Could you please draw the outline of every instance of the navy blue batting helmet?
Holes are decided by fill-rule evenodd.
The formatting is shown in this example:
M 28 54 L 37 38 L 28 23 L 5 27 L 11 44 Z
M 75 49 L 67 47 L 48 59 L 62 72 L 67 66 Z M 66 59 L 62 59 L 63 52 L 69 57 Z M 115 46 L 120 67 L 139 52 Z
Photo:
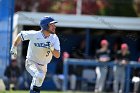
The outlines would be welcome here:
M 48 24 L 55 23 L 57 23 L 57 21 L 55 21 L 52 17 L 48 16 L 43 17 L 40 21 L 40 24 L 41 30 L 48 30 Z

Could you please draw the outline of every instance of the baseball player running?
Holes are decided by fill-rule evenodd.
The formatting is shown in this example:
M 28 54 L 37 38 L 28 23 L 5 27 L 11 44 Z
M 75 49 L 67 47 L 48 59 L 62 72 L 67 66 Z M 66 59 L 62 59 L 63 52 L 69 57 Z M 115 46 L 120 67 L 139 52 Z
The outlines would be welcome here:
M 53 56 L 57 58 L 61 57 L 60 56 L 60 43 L 58 38 L 56 34 L 55 35 L 55 30 L 56 28 L 55 23 L 58 23 L 52 17 L 46 16 L 41 19 L 40 24 L 41 30 L 39 31 L 29 30 L 31 31 L 21 31 L 17 36 L 11 48 L 11 54 L 15 56 L 17 55 L 17 47 L 20 42 L 25 40 L 29 40 L 28 50 L 27 53 L 25 66 L 27 70 L 31 75 L 33 77 L 32 80 L 30 88 L 30 93 L 40 93 L 40 87 L 41 87 L 45 77 L 47 70 L 47 64 L 51 61 L 52 57 Z

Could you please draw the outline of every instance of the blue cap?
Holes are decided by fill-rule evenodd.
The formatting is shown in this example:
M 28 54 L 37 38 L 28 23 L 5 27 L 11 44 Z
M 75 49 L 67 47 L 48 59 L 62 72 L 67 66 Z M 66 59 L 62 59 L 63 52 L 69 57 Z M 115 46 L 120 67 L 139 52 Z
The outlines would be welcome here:
M 57 23 L 59 23 L 53 19 L 53 18 L 49 16 L 46 16 L 44 17 L 40 20 L 40 24 L 41 30 L 48 30 L 48 24 Z

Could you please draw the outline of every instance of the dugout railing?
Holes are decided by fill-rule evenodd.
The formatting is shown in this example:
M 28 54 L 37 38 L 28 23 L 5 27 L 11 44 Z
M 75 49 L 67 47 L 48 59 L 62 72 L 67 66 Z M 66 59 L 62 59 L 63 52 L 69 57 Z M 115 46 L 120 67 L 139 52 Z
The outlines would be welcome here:
M 68 78 L 66 78 L 68 75 L 68 66 L 71 65 L 76 65 L 87 66 L 91 66 L 95 67 L 96 66 L 100 66 L 105 65 L 109 67 L 113 67 L 114 65 L 118 65 L 116 64 L 112 61 L 112 62 L 105 63 L 101 63 L 94 60 L 86 59 L 79 59 L 67 58 L 69 59 L 65 59 L 64 61 L 63 72 L 64 70 L 64 75 L 65 79 L 64 77 L 63 87 L 63 91 L 67 91 L 68 83 Z M 130 61 L 129 64 L 126 65 L 126 75 L 125 86 L 126 84 L 125 89 L 125 93 L 129 93 L 130 91 L 130 86 L 131 78 L 130 77 L 132 68 L 140 68 L 140 63 L 139 63 L 135 61 Z

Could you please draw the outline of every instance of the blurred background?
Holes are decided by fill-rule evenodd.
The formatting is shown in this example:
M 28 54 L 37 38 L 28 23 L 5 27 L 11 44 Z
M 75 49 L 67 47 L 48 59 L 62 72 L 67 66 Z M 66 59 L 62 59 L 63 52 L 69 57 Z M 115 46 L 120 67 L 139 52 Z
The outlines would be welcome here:
M 25 41 L 20 44 L 18 48 L 18 54 L 17 59 L 12 58 L 9 53 L 12 42 L 18 33 L 22 30 L 40 30 L 39 23 L 40 19 L 44 16 L 51 16 L 58 21 L 56 32 L 60 40 L 61 46 L 61 57 L 58 59 L 53 58 L 52 62 L 48 66 L 48 71 L 44 82 L 42 88 L 43 90 L 60 91 L 65 91 L 69 90 L 74 91 L 89 91 L 97 93 L 99 92 L 128 93 L 132 92 L 135 93 L 140 93 L 139 85 L 140 81 L 140 63 L 140 17 L 140 0 L 0 0 L 0 61 L 0 77 L 1 87 L 3 86 L 8 91 L 11 87 L 15 90 L 29 90 L 30 85 L 31 81 L 31 77 L 26 70 L 24 65 L 25 63 L 26 56 L 28 44 L 29 41 Z

